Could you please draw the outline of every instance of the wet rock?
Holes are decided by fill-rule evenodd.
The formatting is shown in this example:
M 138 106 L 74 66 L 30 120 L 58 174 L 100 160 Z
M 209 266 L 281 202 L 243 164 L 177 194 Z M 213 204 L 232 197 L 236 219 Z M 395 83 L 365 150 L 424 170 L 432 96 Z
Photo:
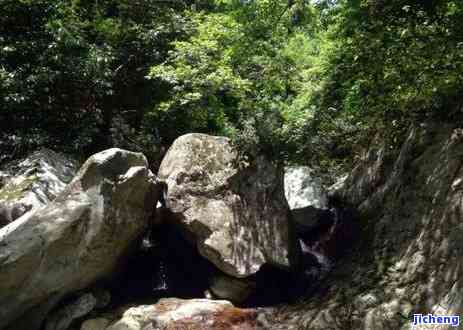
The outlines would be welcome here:
M 222 274 L 213 274 L 210 280 L 210 290 L 214 296 L 220 299 L 229 300 L 235 303 L 240 303 L 244 301 L 254 292 L 256 288 L 256 282 L 250 279 L 239 279 L 235 278 Z
M 75 300 L 60 309 L 47 318 L 45 330 L 67 330 L 73 321 L 78 318 L 82 317 L 86 315 L 95 308 L 97 304 L 97 300 L 90 292 L 81 296 Z
M 246 277 L 257 272 L 262 265 L 268 263 L 284 268 L 291 268 L 298 264 L 299 250 L 289 218 L 289 210 L 283 188 L 283 175 L 282 170 L 259 156 L 250 164 L 240 161 L 237 153 L 227 138 L 210 136 L 202 134 L 188 134 L 177 139 L 166 154 L 159 169 L 159 178 L 167 184 L 166 204 L 176 217 L 179 226 L 190 240 L 196 244 L 200 254 L 216 265 L 220 270 L 234 277 Z
M 37 211 L 24 216 L 0 230 L 0 311 L 0 328 L 12 322 L 28 310 L 43 303 L 52 296 L 60 298 L 70 293 L 86 288 L 97 281 L 113 276 L 131 248 L 148 226 L 148 218 L 157 200 L 158 193 L 155 178 L 149 171 L 146 158 L 141 154 L 118 149 L 109 149 L 93 156 L 87 160 L 74 179 L 56 199 Z
M 96 301 L 96 308 L 103 308 L 107 306 L 108 306 L 111 301 L 111 293 L 107 290 L 98 288 L 92 291 L 92 295 L 95 297 Z
M 291 166 L 285 168 L 284 179 L 284 185 L 285 195 L 291 210 L 304 208 L 310 206 L 314 208 L 321 209 L 327 208 L 328 204 L 327 196 L 320 179 L 315 176 L 311 168 L 304 166 Z
M 330 210 L 326 209 L 322 209 L 316 208 L 312 206 L 307 206 L 307 207 L 296 209 L 291 210 L 292 219 L 296 233 L 299 235 L 307 233 L 313 230 L 321 223 L 327 223 L 331 221 L 333 214 Z

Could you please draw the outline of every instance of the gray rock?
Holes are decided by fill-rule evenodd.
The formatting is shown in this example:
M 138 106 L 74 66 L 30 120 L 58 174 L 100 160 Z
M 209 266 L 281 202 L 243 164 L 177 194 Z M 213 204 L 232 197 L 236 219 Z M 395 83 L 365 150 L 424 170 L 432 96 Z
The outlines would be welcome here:
M 112 276 L 131 248 L 147 227 L 148 217 L 157 201 L 157 188 L 154 177 L 148 169 L 146 158 L 141 154 L 118 149 L 110 149 L 94 155 L 87 160 L 74 179 L 58 197 L 44 207 L 0 229 L 0 328 L 11 323 L 28 310 L 43 303 L 52 295 L 61 296 L 83 289 L 99 280 Z
M 241 279 L 235 278 L 222 274 L 214 274 L 211 278 L 209 287 L 214 296 L 220 299 L 229 300 L 235 303 L 240 303 L 244 301 L 255 291 L 256 287 L 256 282 L 249 279 Z
M 175 215 L 180 226 L 197 245 L 200 254 L 212 262 L 225 273 L 235 277 L 245 277 L 257 272 L 263 264 L 268 263 L 281 267 L 289 268 L 297 264 L 299 253 L 292 226 L 288 219 L 289 211 L 283 188 L 283 173 L 280 169 L 261 158 L 250 164 L 239 161 L 237 153 L 227 138 L 210 136 L 203 134 L 188 134 L 177 139 L 170 148 L 162 162 L 159 171 L 159 178 L 167 184 L 167 206 Z
M 97 303 L 97 299 L 90 293 L 86 293 L 81 296 L 69 304 L 60 309 L 47 318 L 46 323 L 45 330 L 67 330 L 73 321 L 78 318 L 82 317 L 86 315 L 95 308 Z
M 349 174 L 345 174 L 340 176 L 336 179 L 334 184 L 327 188 L 327 191 L 328 199 L 332 198 L 334 196 L 344 187 L 349 176 Z
M 92 291 L 92 295 L 96 298 L 96 308 L 103 308 L 107 306 L 111 301 L 111 295 L 109 291 L 102 289 L 97 289 Z
M 47 316 L 45 327 L 45 330 L 64 330 L 69 329 L 73 321 L 86 315 L 95 309 L 99 309 L 105 307 L 109 304 L 111 297 L 110 293 L 106 290 L 102 289 L 96 289 L 91 291 L 93 292 L 83 294 L 73 301 L 67 304 L 63 307 L 53 312 Z M 94 323 L 89 322 L 89 326 L 103 323 L 99 322 Z M 109 321 L 105 324 L 108 325 Z
M 293 166 L 285 168 L 284 183 L 285 181 L 285 195 L 291 210 L 291 216 L 297 234 L 303 234 L 308 232 L 314 228 L 318 223 L 325 220 L 331 216 L 330 211 L 327 209 L 328 203 L 327 193 L 323 187 L 321 180 L 314 176 L 311 169 L 305 166 Z
M 42 325 L 47 316 L 50 312 L 59 302 L 62 297 L 62 294 L 54 294 L 48 298 L 45 302 L 40 303 L 39 305 L 35 306 L 22 315 L 6 328 L 8 330 L 30 330 L 43 329 Z
M 356 207 L 363 201 L 371 196 L 385 181 L 390 169 L 387 163 L 387 148 L 384 141 L 377 141 L 373 145 L 363 156 L 348 175 L 341 178 L 332 186 L 328 190 L 330 199 L 337 202 L 341 201 L 351 206 Z
M 0 172 L 0 228 L 15 220 L 27 212 L 34 210 L 48 203 L 58 195 L 73 178 L 77 169 L 76 162 L 68 157 L 47 149 L 40 149 L 24 159 L 7 164 L 2 172 Z
M 11 177 L 11 176 L 8 172 L 2 171 L 0 171 L 0 189 L 3 188 L 3 187 Z
M 87 320 L 82 323 L 81 330 L 104 330 L 109 326 L 110 322 L 110 320 L 103 318 L 99 318 Z
M 343 261 L 341 267 L 335 267 L 327 279 L 329 283 L 321 295 L 292 306 L 283 306 L 276 313 L 271 329 L 352 329 L 373 330 L 438 328 L 432 325 L 412 326 L 410 315 L 417 313 L 440 315 L 463 315 L 463 269 L 462 264 L 463 210 L 463 130 L 459 124 L 435 121 L 411 128 L 399 151 L 389 148 L 385 140 L 376 139 L 345 181 L 337 189 L 334 195 L 340 202 L 356 207 L 363 232 L 356 253 Z M 442 325 L 442 329 L 454 328 L 449 325 Z M 286 321 L 278 325 L 279 319 Z

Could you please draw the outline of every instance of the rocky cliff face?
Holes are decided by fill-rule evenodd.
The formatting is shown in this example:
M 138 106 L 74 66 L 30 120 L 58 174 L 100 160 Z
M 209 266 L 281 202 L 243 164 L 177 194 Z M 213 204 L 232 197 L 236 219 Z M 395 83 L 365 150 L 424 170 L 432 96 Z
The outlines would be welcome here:
M 424 125 L 412 128 L 398 155 L 391 156 L 384 145 L 373 146 L 339 189 L 332 193 L 331 197 L 339 202 L 350 204 L 359 211 L 362 229 L 362 238 L 354 254 L 343 261 L 319 289 L 316 295 L 300 304 L 277 309 L 274 315 L 274 329 L 411 329 L 412 314 L 418 314 L 461 315 L 463 304 L 462 238 L 463 234 L 462 216 L 463 200 L 463 129 L 447 125 Z
M 77 170 L 77 163 L 69 157 L 55 152 L 48 149 L 40 149 L 23 159 L 17 161 L 13 161 L 3 166 L 0 172 L 0 228 L 15 220 L 24 214 L 45 205 L 55 198 L 66 186 L 73 178 Z

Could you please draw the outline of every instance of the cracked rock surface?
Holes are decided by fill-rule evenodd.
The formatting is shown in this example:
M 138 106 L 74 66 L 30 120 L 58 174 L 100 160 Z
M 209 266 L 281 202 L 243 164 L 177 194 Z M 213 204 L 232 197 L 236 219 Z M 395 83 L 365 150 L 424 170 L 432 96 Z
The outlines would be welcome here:
M 425 124 L 411 129 L 399 152 L 392 154 L 386 152 L 387 146 L 383 143 L 373 145 L 342 185 L 332 194 L 333 198 L 356 207 L 360 214 L 363 238 L 355 253 L 341 263 L 318 290 L 316 295 L 298 304 L 276 308 L 271 313 L 275 329 L 363 329 L 367 330 L 410 329 L 413 313 L 444 315 L 463 315 L 463 266 L 462 249 L 463 225 L 463 130 L 450 124 Z M 449 325 L 437 327 L 441 329 L 452 329 Z
M 97 281 L 110 276 L 116 272 L 119 264 L 132 246 L 148 226 L 148 217 L 156 202 L 158 192 L 155 178 L 149 170 L 146 158 L 141 154 L 113 148 L 94 155 L 87 160 L 70 184 L 51 202 L 44 207 L 13 222 L 0 230 L 0 329 L 9 324 L 14 324 L 14 320 L 21 317 L 38 306 L 51 305 L 65 295 L 87 287 Z
M 18 161 L 11 162 L 2 167 L 0 174 L 0 228 L 15 220 L 24 214 L 32 211 L 45 205 L 54 199 L 66 186 L 73 178 L 77 170 L 77 166 L 76 162 L 67 156 L 48 149 L 40 149 L 23 159 Z
M 246 277 L 257 272 L 263 264 L 267 263 L 283 268 L 293 268 L 298 262 L 299 250 L 289 218 L 289 207 L 284 195 L 283 178 L 283 171 L 261 157 L 249 163 L 241 162 L 229 139 L 201 134 L 188 134 L 178 138 L 169 149 L 161 164 L 158 175 L 160 180 L 167 184 L 167 206 L 174 214 L 179 225 L 196 244 L 201 255 L 213 263 L 221 270 L 231 276 L 238 277 Z

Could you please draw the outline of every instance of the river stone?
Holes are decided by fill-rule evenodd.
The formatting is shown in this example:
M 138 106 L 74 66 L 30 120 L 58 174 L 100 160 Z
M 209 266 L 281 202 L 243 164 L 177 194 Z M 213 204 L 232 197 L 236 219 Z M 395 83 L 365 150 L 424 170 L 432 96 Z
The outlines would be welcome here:
M 73 178 L 77 169 L 76 162 L 69 157 L 52 151 L 48 149 L 40 149 L 24 159 L 6 164 L 0 174 L 0 228 L 15 220 L 27 212 L 34 210 L 48 203 L 56 197 L 66 186 Z
M 0 328 L 11 323 L 28 310 L 46 301 L 50 296 L 59 297 L 83 289 L 96 282 L 113 275 L 131 248 L 147 227 L 149 216 L 157 200 L 157 188 L 154 177 L 149 170 L 146 158 L 141 154 L 114 148 L 96 154 L 87 160 L 74 179 L 56 199 L 44 207 L 0 229 Z
M 195 299 L 187 300 L 173 298 L 161 299 L 156 305 L 145 305 L 129 308 L 123 315 L 121 319 L 105 330 L 161 330 L 188 329 L 215 330 L 219 329 L 240 330 L 253 330 L 257 329 L 257 311 L 250 309 L 243 309 L 235 308 L 230 302 L 222 300 Z
M 284 195 L 282 169 L 275 166 L 261 157 L 250 163 L 240 162 L 237 152 L 232 146 L 229 139 L 201 134 L 188 134 L 178 138 L 169 149 L 159 168 L 159 179 L 167 184 L 166 204 L 168 208 L 174 213 L 176 220 L 189 237 L 196 243 L 200 254 L 216 265 L 220 270 L 234 277 L 246 277 L 257 272 L 263 264 L 268 263 L 285 268 L 291 268 L 297 263 L 299 254 L 298 247 L 289 219 L 289 208 Z

